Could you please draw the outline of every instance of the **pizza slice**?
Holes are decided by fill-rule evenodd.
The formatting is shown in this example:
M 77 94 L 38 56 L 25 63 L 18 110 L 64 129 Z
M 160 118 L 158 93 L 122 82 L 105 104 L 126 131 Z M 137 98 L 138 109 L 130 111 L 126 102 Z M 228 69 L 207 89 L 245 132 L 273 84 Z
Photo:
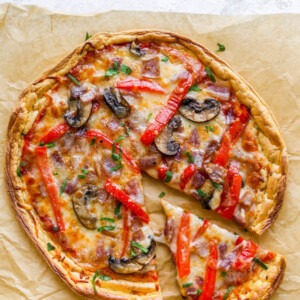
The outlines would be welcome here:
M 172 253 L 173 259 L 177 266 L 178 275 L 177 277 L 181 292 L 183 296 L 189 299 L 205 300 L 214 299 L 268 299 L 276 289 L 280 283 L 283 277 L 286 264 L 285 258 L 279 254 L 264 249 L 253 242 L 244 239 L 240 236 L 227 231 L 205 219 L 201 218 L 167 202 L 162 200 L 163 205 L 167 218 L 164 232 L 166 241 Z

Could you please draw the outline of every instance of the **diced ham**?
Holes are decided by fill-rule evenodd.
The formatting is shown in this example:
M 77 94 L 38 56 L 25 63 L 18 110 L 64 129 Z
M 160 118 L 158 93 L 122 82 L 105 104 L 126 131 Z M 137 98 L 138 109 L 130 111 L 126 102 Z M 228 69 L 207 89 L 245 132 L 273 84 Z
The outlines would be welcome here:
M 95 90 L 93 89 L 81 95 L 80 96 L 80 100 L 84 103 L 88 103 L 93 101 L 97 96 L 97 94 Z
M 175 229 L 175 223 L 173 219 L 168 218 L 165 225 L 164 232 L 165 237 L 168 242 L 171 243 L 174 237 Z
M 202 167 L 203 159 L 203 151 L 200 149 L 195 149 L 191 151 L 192 156 L 193 156 L 194 163 L 196 166 L 201 168 Z
M 155 57 L 148 60 L 143 60 L 142 63 L 142 76 L 146 78 L 158 78 L 160 75 L 159 62 L 159 58 L 157 57 Z
M 150 154 L 152 155 L 147 155 L 140 158 L 139 161 L 139 166 L 141 171 L 144 171 L 148 169 L 149 168 L 153 167 L 159 163 L 159 154 Z
M 195 172 L 191 182 L 191 186 L 196 189 L 200 189 L 204 183 L 207 178 L 207 177 L 203 171 L 202 169 L 197 168 Z
M 229 286 L 235 286 L 240 285 L 247 281 L 249 277 L 250 273 L 249 271 L 244 272 L 231 270 L 230 271 L 229 270 L 224 278 L 224 283 L 228 285 Z
M 143 194 L 137 180 L 135 179 L 133 179 L 128 182 L 125 188 L 125 193 L 131 197 L 136 203 L 140 205 L 144 204 L 144 199 Z
M 209 144 L 205 150 L 204 159 L 204 163 L 208 163 L 208 162 L 212 161 L 212 157 L 213 157 L 215 152 L 219 146 L 219 144 L 216 140 L 212 140 Z
M 225 256 L 222 259 L 221 256 L 218 263 L 218 267 L 224 270 L 224 271 L 228 271 L 230 268 L 233 262 L 235 261 L 238 254 L 243 247 L 242 243 L 241 245 L 240 243 L 233 251 L 229 253 Z
M 230 82 L 209 82 L 206 88 L 208 93 L 213 97 L 219 100 L 224 101 L 229 101 L 230 99 L 231 93 L 231 89 Z
M 218 245 L 219 257 L 220 259 L 224 259 L 226 252 L 228 247 L 226 243 L 221 243 Z
M 103 204 L 106 202 L 109 197 L 109 194 L 103 189 L 99 189 L 97 192 L 97 198 L 100 203 Z
M 195 280 L 195 281 L 198 286 L 198 287 L 202 287 L 203 283 L 204 283 L 204 279 L 200 276 L 197 276 Z
M 71 90 L 71 94 L 73 98 L 77 98 L 85 93 L 86 90 L 85 87 L 81 86 L 73 85 L 75 86 L 72 86 Z
M 197 294 L 197 288 L 192 286 L 187 287 L 185 289 L 187 297 L 188 296 L 192 296 Z
M 78 183 L 78 179 L 76 178 L 75 180 L 71 181 L 67 181 L 67 183 L 65 187 L 64 192 L 70 195 L 74 193 L 76 189 L 76 187 Z
M 207 242 L 202 240 L 196 240 L 193 244 L 193 248 L 196 253 L 201 257 L 205 258 L 208 257 L 209 253 L 209 246 Z
M 112 119 L 113 120 L 111 120 L 107 123 L 107 127 L 112 131 L 114 132 L 119 130 L 120 128 L 120 126 L 118 122 Z
M 227 172 L 227 170 L 221 166 L 211 163 L 209 163 L 203 166 L 208 175 L 211 180 L 218 183 L 222 184 L 224 182 Z
M 112 172 L 110 170 L 115 167 L 116 167 L 117 163 L 111 159 L 112 158 L 107 156 L 103 159 L 102 166 L 104 171 L 107 175 L 112 176 L 116 176 L 120 174 L 120 169 L 116 170 Z
M 192 130 L 192 131 L 191 135 L 188 141 L 190 144 L 196 147 L 198 147 L 200 144 L 200 139 L 198 131 L 196 127 Z
M 60 167 L 64 166 L 64 161 L 62 157 L 62 156 L 59 151 L 55 150 L 51 155 L 51 158 L 56 166 Z

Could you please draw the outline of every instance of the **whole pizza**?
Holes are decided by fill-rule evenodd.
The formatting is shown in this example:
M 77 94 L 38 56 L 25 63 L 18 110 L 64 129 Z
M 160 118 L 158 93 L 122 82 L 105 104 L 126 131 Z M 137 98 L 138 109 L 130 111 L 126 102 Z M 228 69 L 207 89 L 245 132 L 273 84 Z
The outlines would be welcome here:
M 8 125 L 6 149 L 6 186 L 16 214 L 25 230 L 57 275 L 79 294 L 95 299 L 162 299 L 155 259 L 156 241 L 167 243 L 178 272 L 178 282 L 183 297 L 196 300 L 221 299 L 268 299 L 282 280 L 286 263 L 284 257 L 217 226 L 210 220 L 203 219 L 162 199 L 166 217 L 164 234 L 153 231 L 144 200 L 141 171 L 184 193 L 193 201 L 252 232 L 260 235 L 271 226 L 281 207 L 286 189 L 287 165 L 286 147 L 272 112 L 246 81 L 217 56 L 196 42 L 173 33 L 155 30 L 141 30 L 116 33 L 99 33 L 90 38 L 55 67 L 33 83 L 21 94 Z

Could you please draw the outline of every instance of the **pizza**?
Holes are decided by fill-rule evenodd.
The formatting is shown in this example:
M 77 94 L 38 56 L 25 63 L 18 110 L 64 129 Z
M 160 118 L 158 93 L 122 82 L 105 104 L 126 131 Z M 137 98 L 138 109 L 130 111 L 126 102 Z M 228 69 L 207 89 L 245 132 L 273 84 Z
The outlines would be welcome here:
M 197 299 L 201 300 L 208 299 L 268 299 L 280 283 L 283 277 L 286 264 L 285 258 L 279 254 L 263 249 L 253 242 L 244 239 L 240 236 L 227 231 L 205 219 L 199 217 L 167 202 L 168 201 L 161 200 L 167 217 L 164 231 L 165 239 L 171 251 L 173 259 L 176 263 L 178 274 L 178 281 L 182 295 L 188 299 Z
M 196 199 L 205 209 L 209 209 L 255 233 L 262 234 L 273 222 L 282 204 L 286 187 L 287 163 L 286 148 L 277 124 L 271 112 L 263 101 L 246 82 L 223 61 L 204 47 L 184 37 L 171 33 L 153 30 L 143 30 L 118 33 L 100 33 L 87 40 L 55 67 L 35 81 L 21 94 L 8 125 L 6 149 L 6 183 L 8 192 L 17 215 L 25 230 L 53 269 L 73 290 L 88 297 L 102 299 L 162 299 L 155 262 L 155 236 L 146 210 L 141 179 L 141 171 Z

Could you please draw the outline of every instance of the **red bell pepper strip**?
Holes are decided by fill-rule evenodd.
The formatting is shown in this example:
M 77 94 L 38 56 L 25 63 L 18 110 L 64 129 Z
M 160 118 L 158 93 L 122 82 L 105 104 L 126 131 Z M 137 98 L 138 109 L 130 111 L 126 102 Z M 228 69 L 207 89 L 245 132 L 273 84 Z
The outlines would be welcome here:
M 129 217 L 128 212 L 128 208 L 124 205 L 122 208 L 123 227 L 123 235 L 122 233 L 123 247 L 122 252 L 120 258 L 123 258 L 125 255 L 128 247 L 129 235 L 129 230 L 128 221 Z
M 213 295 L 214 293 L 216 278 L 217 271 L 218 255 L 218 251 L 216 243 L 212 240 L 209 245 L 209 257 L 206 266 L 205 277 L 203 286 L 202 293 L 198 298 L 197 300 L 212 300 Z
M 243 271 L 243 272 L 250 268 L 251 263 L 254 257 L 258 247 L 254 242 L 245 240 L 241 237 L 239 237 L 236 242 L 236 246 L 242 243 L 243 242 L 245 246 L 244 247 L 237 257 L 235 261 L 232 265 L 231 268 L 237 271 Z
M 133 77 L 128 77 L 125 79 L 121 80 L 116 83 L 116 87 L 120 89 L 131 90 L 139 90 L 149 92 L 153 92 L 162 94 L 166 93 L 166 90 L 162 88 L 162 86 L 156 82 L 148 80 L 135 78 Z
M 221 145 L 217 155 L 214 161 L 214 163 L 219 165 L 225 167 L 229 159 L 229 155 L 233 145 L 234 145 L 243 132 L 249 120 L 249 114 L 245 106 L 241 105 L 241 113 L 228 129 L 226 131 L 221 142 Z
M 190 72 L 187 78 L 180 81 L 173 91 L 169 98 L 167 103 L 161 110 L 156 117 L 154 123 L 149 124 L 147 128 L 141 137 L 141 140 L 144 145 L 148 146 L 152 143 L 154 139 L 159 133 L 175 114 L 179 107 L 188 90 L 193 84 L 193 76 Z
M 101 143 L 105 148 L 112 149 L 113 143 L 105 134 L 98 130 L 90 130 L 84 135 L 87 137 L 93 137 L 91 138 L 97 137 L 97 141 Z M 140 170 L 134 159 L 132 157 L 123 147 L 122 149 L 122 157 L 124 157 L 133 170 L 137 173 L 140 173 Z M 115 146 L 117 151 L 119 151 L 119 144 L 118 146 L 117 142 Z
M 194 241 L 205 232 L 209 225 L 209 222 L 205 219 L 204 218 L 203 223 L 196 233 L 193 239 L 193 241 Z
M 184 172 L 181 177 L 180 185 L 180 189 L 183 190 L 184 190 L 184 189 L 186 185 L 192 177 L 194 174 L 196 170 L 196 165 L 192 164 L 190 165 L 186 168 L 185 168 Z
M 45 147 L 40 147 L 40 146 L 35 148 L 36 157 L 38 166 L 45 186 L 51 202 L 59 231 L 62 232 L 65 230 L 65 227 L 63 219 L 61 213 L 60 201 L 58 192 L 54 177 L 53 177 L 48 158 L 47 152 L 47 148 Z
M 70 128 L 68 124 L 64 122 L 57 125 L 50 129 L 50 131 L 41 138 L 40 142 L 42 142 L 45 144 L 52 142 L 62 136 L 68 131 L 70 130 Z
M 177 240 L 177 248 L 176 259 L 179 276 L 181 278 L 182 278 L 190 274 L 190 214 L 187 212 L 183 212 L 181 219 L 180 224 Z
M 115 185 L 108 179 L 107 178 L 105 185 L 105 190 L 117 200 L 121 202 L 127 207 L 138 217 L 143 221 L 146 223 L 149 223 L 150 219 L 148 214 L 138 205 L 126 194 Z
M 166 172 L 168 171 L 168 167 L 164 166 L 159 166 L 158 169 L 158 177 L 161 181 L 165 181 L 164 180 L 166 176 Z
M 276 256 L 276 253 L 270 252 L 268 252 L 264 257 L 260 259 L 262 262 L 265 262 L 273 260 Z
M 239 167 L 237 163 L 232 162 L 229 166 L 224 184 L 223 189 L 221 196 L 221 202 L 219 206 L 215 211 L 221 215 L 223 217 L 227 219 L 232 219 L 233 216 L 239 200 L 240 190 L 241 190 L 242 178 L 238 173 L 238 169 Z

